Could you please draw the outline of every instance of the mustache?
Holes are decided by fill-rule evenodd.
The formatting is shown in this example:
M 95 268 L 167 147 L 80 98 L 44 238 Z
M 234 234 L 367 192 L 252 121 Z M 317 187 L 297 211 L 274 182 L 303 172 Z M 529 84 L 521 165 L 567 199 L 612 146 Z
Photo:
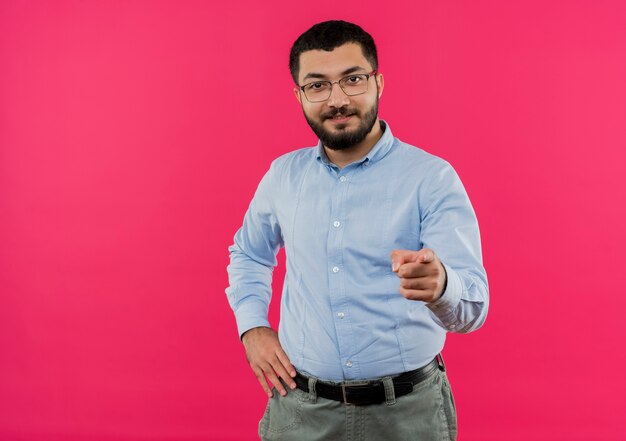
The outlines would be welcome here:
M 336 116 L 345 116 L 357 114 L 357 112 L 355 109 L 351 109 L 347 107 L 341 107 L 343 108 L 333 109 L 327 112 L 321 114 L 322 119 L 327 119 L 332 118 Z

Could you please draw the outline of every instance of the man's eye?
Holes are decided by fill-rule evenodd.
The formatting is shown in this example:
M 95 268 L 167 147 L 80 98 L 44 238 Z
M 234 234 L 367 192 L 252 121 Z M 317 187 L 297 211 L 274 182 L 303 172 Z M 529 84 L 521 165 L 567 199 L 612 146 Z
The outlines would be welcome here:
M 353 84 L 358 83 L 361 79 L 361 77 L 356 75 L 354 76 L 347 77 L 347 82 L 351 84 Z
M 326 84 L 322 82 L 314 82 L 316 83 L 311 83 L 306 86 L 306 89 L 310 91 L 316 91 L 323 90 L 326 86 Z

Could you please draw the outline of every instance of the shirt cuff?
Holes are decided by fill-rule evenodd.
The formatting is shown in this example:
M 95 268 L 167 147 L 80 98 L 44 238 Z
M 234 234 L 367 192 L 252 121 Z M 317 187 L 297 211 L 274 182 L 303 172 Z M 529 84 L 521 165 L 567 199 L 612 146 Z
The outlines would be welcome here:
M 441 297 L 434 302 L 430 303 L 426 303 L 426 305 L 441 321 L 446 326 L 452 324 L 456 317 L 454 311 L 461 299 L 461 296 L 463 292 L 463 283 L 458 274 L 450 267 L 442 262 L 446 272 L 447 278 L 447 285 L 445 290 Z
M 267 316 L 267 308 L 265 304 L 261 302 L 253 301 L 255 302 L 247 302 L 237 307 L 235 315 L 240 339 L 245 332 L 256 327 L 270 327 L 270 326 Z

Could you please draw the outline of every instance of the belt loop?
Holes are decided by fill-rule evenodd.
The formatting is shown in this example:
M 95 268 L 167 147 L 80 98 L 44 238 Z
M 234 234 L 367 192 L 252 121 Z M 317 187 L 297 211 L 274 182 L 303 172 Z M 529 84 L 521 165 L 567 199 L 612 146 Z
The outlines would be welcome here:
M 436 357 L 438 364 L 440 370 L 444 372 L 446 371 L 446 369 L 442 354 L 440 352 Z
M 384 387 L 385 392 L 386 404 L 389 406 L 394 405 L 396 402 L 395 391 L 392 377 L 387 376 L 382 379 L 382 380 Z
M 315 404 L 317 400 L 317 393 L 315 387 L 316 387 L 317 379 L 316 377 L 310 376 L 308 379 L 309 399 L 311 402 Z

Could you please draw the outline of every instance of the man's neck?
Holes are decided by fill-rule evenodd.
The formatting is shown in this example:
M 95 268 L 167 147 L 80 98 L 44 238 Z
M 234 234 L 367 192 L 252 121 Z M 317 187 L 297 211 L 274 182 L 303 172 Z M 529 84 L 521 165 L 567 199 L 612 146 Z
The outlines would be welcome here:
M 366 156 L 380 139 L 383 133 L 379 119 L 377 119 L 372 129 L 368 134 L 363 141 L 348 148 L 340 150 L 332 150 L 325 146 L 324 145 L 324 150 L 329 160 L 340 168 L 342 168 Z

